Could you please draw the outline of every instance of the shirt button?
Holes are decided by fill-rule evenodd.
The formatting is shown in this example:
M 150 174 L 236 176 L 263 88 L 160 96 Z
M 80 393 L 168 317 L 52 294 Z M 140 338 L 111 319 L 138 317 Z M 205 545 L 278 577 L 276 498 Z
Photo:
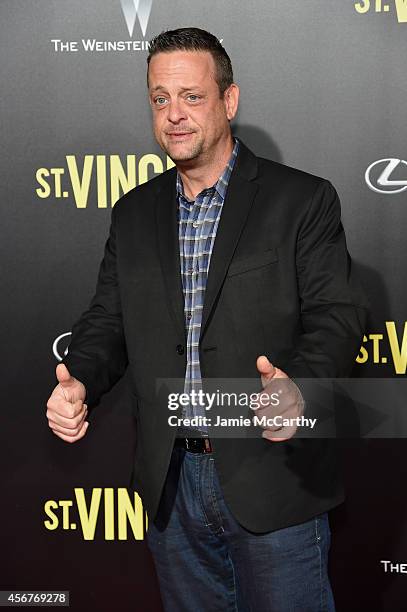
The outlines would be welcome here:
M 200 224 L 199 221 L 194 221 L 193 224 L 192 224 L 195 229 L 198 228 L 199 224 Z
M 192 313 L 190 312 L 188 312 L 186 316 L 186 317 L 189 321 L 192 317 Z
M 176 348 L 176 350 L 179 355 L 183 355 L 184 353 L 184 347 L 180 344 L 178 344 Z

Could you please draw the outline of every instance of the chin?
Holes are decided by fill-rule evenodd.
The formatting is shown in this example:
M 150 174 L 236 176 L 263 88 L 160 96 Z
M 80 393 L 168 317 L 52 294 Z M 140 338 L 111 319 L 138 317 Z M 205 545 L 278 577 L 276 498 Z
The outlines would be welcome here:
M 184 150 L 180 147 L 164 147 L 164 149 L 173 161 L 187 161 L 192 160 L 199 156 L 200 151 L 196 149 L 184 149 Z
M 179 153 L 174 153 L 174 154 L 169 151 L 167 152 L 169 156 L 174 162 L 181 161 L 189 161 L 194 159 L 198 156 L 196 155 L 192 155 L 187 153 L 183 154 L 181 152 Z

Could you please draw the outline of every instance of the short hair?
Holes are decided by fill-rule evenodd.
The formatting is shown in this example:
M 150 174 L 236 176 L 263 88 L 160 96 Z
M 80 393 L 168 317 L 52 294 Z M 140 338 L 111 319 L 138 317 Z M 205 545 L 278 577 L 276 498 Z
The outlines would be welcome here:
M 147 58 L 148 67 L 152 57 L 157 54 L 163 52 L 170 52 L 179 50 L 190 51 L 206 51 L 210 52 L 214 60 L 216 69 L 215 78 L 218 85 L 220 96 L 222 97 L 225 91 L 233 82 L 233 72 L 230 58 L 222 45 L 214 35 L 200 28 L 189 27 L 163 31 L 151 40 L 149 46 L 149 54 Z M 148 68 L 147 70 L 147 82 L 148 80 Z

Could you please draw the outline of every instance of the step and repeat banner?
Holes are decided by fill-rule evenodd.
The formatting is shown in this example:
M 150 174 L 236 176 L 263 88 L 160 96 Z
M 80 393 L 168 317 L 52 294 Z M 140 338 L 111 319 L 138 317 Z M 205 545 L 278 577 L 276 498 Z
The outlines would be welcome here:
M 69 346 L 71 326 L 92 299 L 113 205 L 122 194 L 174 165 L 153 140 L 146 84 L 146 61 L 149 40 L 162 30 L 193 25 L 214 32 L 229 52 L 242 99 L 232 130 L 257 154 L 329 179 L 340 194 L 348 247 L 373 309 L 355 364 L 354 376 L 402 381 L 406 377 L 407 351 L 406 311 L 407 145 L 406 108 L 407 90 L 407 0 L 258 0 L 246 3 L 239 0 L 85 0 L 2 0 L 0 4 L 1 83 L 2 329 L 1 507 L 0 590 L 52 591 L 68 598 L 72 610 L 162 610 L 154 569 L 143 538 L 148 522 L 140 496 L 129 487 L 136 438 L 125 376 L 92 413 L 87 437 L 75 444 L 67 444 L 52 434 L 45 416 L 47 400 L 56 383 L 55 368 Z M 331 575 L 338 611 L 401 611 L 407 608 L 407 443 L 402 434 L 394 439 L 350 437 L 341 441 L 348 501 L 331 513 L 332 536 Z M 391 385 L 385 401 L 392 402 Z

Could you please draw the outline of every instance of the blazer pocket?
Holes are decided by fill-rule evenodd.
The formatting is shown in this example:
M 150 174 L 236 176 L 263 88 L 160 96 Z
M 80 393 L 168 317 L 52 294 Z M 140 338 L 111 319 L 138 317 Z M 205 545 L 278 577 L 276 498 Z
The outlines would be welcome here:
M 278 261 L 278 257 L 277 250 L 274 248 L 263 252 L 255 253 L 248 257 L 240 258 L 233 260 L 228 269 L 227 276 L 232 276 L 265 266 Z

